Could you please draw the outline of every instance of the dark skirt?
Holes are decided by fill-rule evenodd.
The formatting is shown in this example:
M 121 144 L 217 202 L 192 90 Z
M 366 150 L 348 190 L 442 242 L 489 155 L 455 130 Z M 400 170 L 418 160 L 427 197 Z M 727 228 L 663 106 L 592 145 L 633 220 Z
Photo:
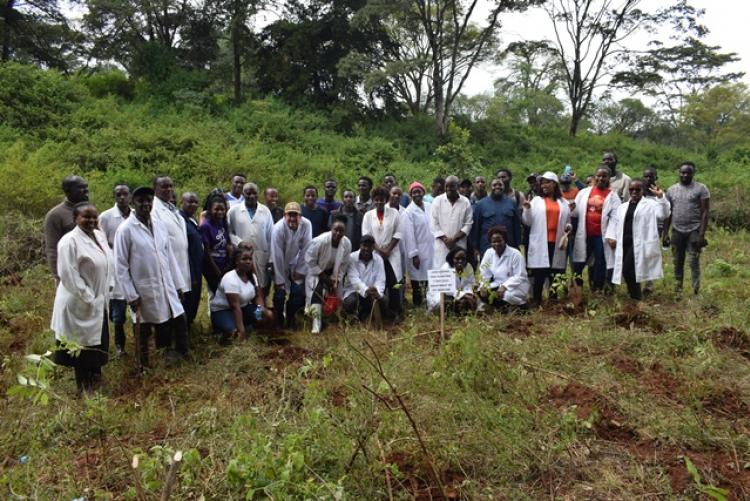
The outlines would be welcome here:
M 53 360 L 56 364 L 68 367 L 73 367 L 91 369 L 100 367 L 108 363 L 109 337 L 109 326 L 106 309 L 102 326 L 101 344 L 82 348 L 80 352 L 77 356 L 73 356 L 65 350 L 58 350 L 54 352 Z M 58 339 L 56 346 L 60 346 L 60 342 Z

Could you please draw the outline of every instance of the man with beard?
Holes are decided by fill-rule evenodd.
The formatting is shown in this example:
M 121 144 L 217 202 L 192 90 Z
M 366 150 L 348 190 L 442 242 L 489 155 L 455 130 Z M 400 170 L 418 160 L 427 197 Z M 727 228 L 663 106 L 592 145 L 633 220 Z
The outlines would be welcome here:
M 491 184 L 491 190 L 489 195 L 475 204 L 473 211 L 473 222 L 470 247 L 475 254 L 477 262 L 480 262 L 485 252 L 490 246 L 488 230 L 496 226 L 502 226 L 506 228 L 507 234 L 507 245 L 517 249 L 520 245 L 521 233 L 520 211 L 513 200 L 505 196 L 503 182 L 499 179 L 492 179 Z

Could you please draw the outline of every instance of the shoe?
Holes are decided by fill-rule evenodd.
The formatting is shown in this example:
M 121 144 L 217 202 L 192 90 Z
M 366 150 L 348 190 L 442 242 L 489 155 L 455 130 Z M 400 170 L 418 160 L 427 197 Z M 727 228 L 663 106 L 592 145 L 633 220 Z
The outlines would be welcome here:
M 311 305 L 312 325 L 312 334 L 320 334 L 322 327 L 322 306 L 317 304 L 313 304 L 315 305 Z

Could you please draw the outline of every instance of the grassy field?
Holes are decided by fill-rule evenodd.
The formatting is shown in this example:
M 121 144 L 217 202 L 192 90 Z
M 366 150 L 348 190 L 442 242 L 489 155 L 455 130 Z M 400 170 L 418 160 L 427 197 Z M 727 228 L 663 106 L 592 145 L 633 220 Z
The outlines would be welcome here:
M 72 371 L 57 368 L 49 377 L 48 404 L 6 394 L 21 373 L 30 377 L 36 369 L 22 356 L 46 351 L 51 342 L 48 323 L 54 291 L 43 265 L 6 278 L 0 287 L 0 350 L 4 357 L 0 374 L 0 491 L 5 499 L 158 499 L 168 478 L 169 460 L 177 450 L 183 453 L 171 494 L 174 499 L 326 498 L 343 499 L 553 499 L 750 499 L 750 234 L 713 230 L 703 259 L 704 284 L 702 297 L 678 299 L 671 292 L 671 268 L 648 302 L 638 307 L 628 303 L 620 290 L 615 298 L 590 300 L 580 315 L 568 316 L 558 304 L 527 316 L 450 318 L 447 340 L 439 341 L 437 317 L 415 312 L 396 330 L 368 331 L 360 324 L 330 326 L 319 337 L 297 332 L 284 341 L 260 336 L 223 348 L 210 337 L 205 312 L 192 338 L 194 362 L 171 368 L 157 365 L 142 378 L 135 377 L 131 358 L 106 365 L 103 392 L 94 398 L 76 399 Z

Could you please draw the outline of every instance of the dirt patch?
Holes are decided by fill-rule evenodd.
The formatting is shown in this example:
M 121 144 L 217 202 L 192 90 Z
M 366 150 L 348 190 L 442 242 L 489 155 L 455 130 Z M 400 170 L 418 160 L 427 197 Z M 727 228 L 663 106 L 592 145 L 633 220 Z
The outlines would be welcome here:
M 686 456 L 696 466 L 700 473 L 703 485 L 711 485 L 729 490 L 728 499 L 733 500 L 750 499 L 750 472 L 744 469 L 740 459 L 727 452 L 721 451 L 701 451 L 685 450 L 672 446 L 662 445 L 655 441 L 642 441 L 628 445 L 629 452 L 638 459 L 648 464 L 662 467 L 669 477 L 671 486 L 675 493 L 687 494 L 695 498 L 699 497 L 696 483 L 687 469 L 685 460 Z
M 282 368 L 290 365 L 299 364 L 303 362 L 305 358 L 311 358 L 313 355 L 311 351 L 298 346 L 284 345 L 274 349 L 264 354 L 261 358 L 271 366 L 278 368 Z
M 750 406 L 744 401 L 741 392 L 736 388 L 731 387 L 727 388 L 721 388 L 717 389 L 702 399 L 701 404 L 706 411 L 716 416 L 728 419 L 746 418 L 750 417 Z
M 427 462 L 399 451 L 393 451 L 385 457 L 385 463 L 398 467 L 399 475 L 392 477 L 392 487 L 394 491 L 407 491 L 415 500 L 422 501 L 440 499 L 461 499 L 461 486 L 466 478 L 463 474 L 454 470 L 447 470 L 442 473 L 442 480 L 445 490 L 441 493 L 440 488 L 430 472 L 430 467 Z
M 641 375 L 643 371 L 643 366 L 640 362 L 621 353 L 617 353 L 610 358 L 610 363 L 616 368 L 622 372 L 636 377 Z
M 729 326 L 725 326 L 711 333 L 711 338 L 714 344 L 719 347 L 733 349 L 737 351 L 745 358 L 750 360 L 750 336 L 744 330 Z
M 657 362 L 650 367 L 641 377 L 641 381 L 646 388 L 651 392 L 674 400 L 680 400 L 680 396 L 682 391 L 682 385 L 680 381 L 673 376 Z
M 337 386 L 330 389 L 329 392 L 329 399 L 332 404 L 336 407 L 342 407 L 346 406 L 347 401 L 348 393 L 345 387 L 341 386 Z
M 630 442 L 637 439 L 637 433 L 626 424 L 627 419 L 600 394 L 592 389 L 576 383 L 569 383 L 566 387 L 554 386 L 550 389 L 548 397 L 551 404 L 559 408 L 565 408 L 576 405 L 576 416 L 584 421 L 594 415 L 593 430 L 597 437 L 604 440 L 619 442 Z
M 626 303 L 621 312 L 614 315 L 615 323 L 619 326 L 628 329 L 639 328 L 649 330 L 656 333 L 664 332 L 664 326 L 661 321 L 651 316 L 647 311 L 643 310 L 635 303 Z

